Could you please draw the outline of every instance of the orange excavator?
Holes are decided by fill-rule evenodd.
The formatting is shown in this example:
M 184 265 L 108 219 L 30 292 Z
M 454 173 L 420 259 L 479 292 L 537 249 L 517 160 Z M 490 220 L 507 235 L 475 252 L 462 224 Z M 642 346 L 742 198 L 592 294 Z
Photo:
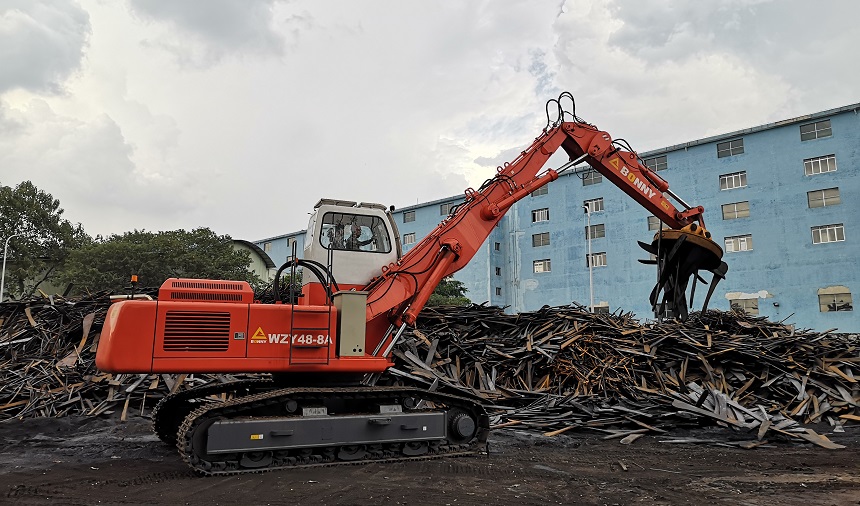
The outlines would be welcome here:
M 577 117 L 572 95 L 565 93 L 547 103 L 547 126 L 529 147 L 479 188 L 466 190 L 464 201 L 406 254 L 401 254 L 398 232 L 390 211 L 381 205 L 322 199 L 310 217 L 302 259 L 295 252 L 277 272 L 274 281 L 275 303 L 260 303 L 247 283 L 227 280 L 169 279 L 160 288 L 157 300 L 123 300 L 112 303 L 105 320 L 95 361 L 101 371 L 119 373 L 271 373 L 258 379 L 207 385 L 171 394 L 160 401 L 153 414 L 154 430 L 163 441 L 176 445 L 182 458 L 200 474 L 232 474 L 302 466 L 428 458 L 481 452 L 490 430 L 488 415 L 478 400 L 422 387 L 391 386 L 383 374 L 394 366 L 390 354 L 407 327 L 413 325 L 439 282 L 467 265 L 512 204 L 559 177 L 558 171 L 542 167 L 560 147 L 570 157 L 564 171 L 585 161 L 671 228 L 659 231 L 651 244 L 642 244 L 658 268 L 658 281 L 649 298 L 658 318 L 687 316 L 686 290 L 690 278 L 701 280 L 698 270 L 715 274 L 705 304 L 727 269 L 720 247 L 713 242 L 703 223 L 703 207 L 691 207 L 669 190 L 669 184 L 646 167 L 631 147 Z M 301 293 L 284 282 L 286 271 L 294 275 L 302 269 Z M 562 106 L 569 99 L 570 111 Z

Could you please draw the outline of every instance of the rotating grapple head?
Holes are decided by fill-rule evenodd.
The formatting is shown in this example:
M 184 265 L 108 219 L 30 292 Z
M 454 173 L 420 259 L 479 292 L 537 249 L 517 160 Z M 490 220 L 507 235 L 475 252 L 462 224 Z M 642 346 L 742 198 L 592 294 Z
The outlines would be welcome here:
M 725 277 L 729 266 L 722 260 L 723 251 L 711 238 L 711 234 L 698 224 L 694 223 L 678 230 L 663 229 L 657 232 L 651 244 L 638 242 L 642 248 L 655 256 L 657 260 L 640 260 L 641 263 L 658 265 L 657 283 L 651 293 L 649 299 L 657 319 L 670 318 L 686 319 L 688 315 L 688 305 L 686 299 L 686 293 L 690 278 L 694 276 L 693 282 L 690 292 L 690 307 L 693 303 L 696 281 L 708 284 L 697 271 L 710 271 L 713 275 L 703 306 L 702 311 L 707 310 L 708 303 L 719 281 Z

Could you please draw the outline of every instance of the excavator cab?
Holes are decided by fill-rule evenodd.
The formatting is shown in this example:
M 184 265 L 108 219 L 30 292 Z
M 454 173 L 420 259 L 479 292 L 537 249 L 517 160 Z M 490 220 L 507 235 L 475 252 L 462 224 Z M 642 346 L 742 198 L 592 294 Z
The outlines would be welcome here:
M 385 206 L 379 204 L 327 199 L 320 199 L 311 215 L 306 233 L 303 259 L 324 265 L 333 279 L 319 279 L 315 276 L 304 275 L 302 280 L 305 303 L 314 304 L 325 304 L 323 285 L 336 281 L 340 290 L 359 290 L 375 277 L 381 274 L 383 267 L 398 260 L 401 252 L 395 223 Z

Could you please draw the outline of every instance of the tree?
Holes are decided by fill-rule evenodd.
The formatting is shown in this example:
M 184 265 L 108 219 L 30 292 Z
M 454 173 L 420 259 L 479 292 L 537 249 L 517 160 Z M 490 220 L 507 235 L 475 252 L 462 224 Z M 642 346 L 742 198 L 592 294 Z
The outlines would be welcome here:
M 208 228 L 198 228 L 191 231 L 180 230 L 156 232 L 134 231 L 119 235 L 113 235 L 106 239 L 98 239 L 91 244 L 72 252 L 67 261 L 62 278 L 83 290 L 119 290 L 128 285 L 131 274 L 138 275 L 141 286 L 157 287 L 170 277 L 187 278 L 241 280 L 257 285 L 262 282 L 248 268 L 250 258 L 247 251 L 234 251 L 230 236 L 216 234 Z
M 472 302 L 464 295 L 468 290 L 462 282 L 454 279 L 450 276 L 442 280 L 431 295 L 426 305 L 427 307 L 440 306 L 466 306 Z
M 40 284 L 57 280 L 61 266 L 72 249 L 88 244 L 91 240 L 79 224 L 73 224 L 62 217 L 64 211 L 60 207 L 60 202 L 51 195 L 35 187 L 31 181 L 25 181 L 13 188 L 0 185 L 0 241 L 5 242 L 12 234 L 22 234 L 10 240 L 7 260 L 6 283 L 10 290 L 24 298 L 31 296 Z

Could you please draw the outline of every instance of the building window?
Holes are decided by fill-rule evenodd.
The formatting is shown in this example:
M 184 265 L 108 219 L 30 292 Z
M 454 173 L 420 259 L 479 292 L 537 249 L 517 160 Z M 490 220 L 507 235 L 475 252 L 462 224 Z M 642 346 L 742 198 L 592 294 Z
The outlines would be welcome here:
M 645 166 L 654 171 L 659 171 L 667 169 L 667 155 L 662 155 L 657 157 L 649 158 L 644 160 Z
M 548 194 L 548 187 L 549 186 L 545 185 L 530 193 L 532 194 L 530 195 L 534 197 L 537 196 L 544 195 Z
M 830 225 L 811 227 L 813 244 L 819 244 L 824 243 L 845 241 L 844 227 L 843 224 L 834 224 Z
M 413 222 L 415 221 L 415 211 L 407 211 L 403 213 L 403 221 L 404 223 Z
M 747 186 L 747 181 L 746 172 L 742 170 L 742 172 L 720 175 L 720 190 L 727 190 L 745 187 Z
M 837 187 L 828 189 L 818 190 L 807 192 L 809 208 L 814 208 L 832 206 L 837 205 L 841 203 L 839 189 Z
M 598 198 L 594 199 L 586 200 L 583 202 L 583 206 L 587 206 L 591 213 L 597 212 L 604 211 L 604 203 L 603 198 Z
M 725 251 L 728 253 L 734 252 L 749 251 L 753 250 L 753 246 L 751 234 L 744 235 L 725 237 Z
M 501 287 L 497 287 L 496 286 L 495 291 L 496 296 L 500 296 L 502 295 L 502 291 Z
M 269 253 L 271 250 L 272 245 L 271 242 L 265 242 L 263 246 L 263 251 L 267 253 Z
M 594 185 L 602 182 L 602 175 L 598 172 L 594 170 L 590 170 L 582 174 L 582 178 L 583 186 Z
M 829 119 L 800 126 L 801 141 L 805 141 L 832 136 L 831 121 Z
M 832 172 L 837 170 L 835 155 L 826 155 L 828 156 L 817 157 L 804 160 L 805 175 L 809 176 L 823 173 Z
M 590 256 L 586 254 L 586 267 L 604 267 L 607 265 L 606 254 L 605 252 L 600 252 L 598 253 L 592 253 Z
M 495 267 L 495 275 L 497 276 L 501 276 L 502 272 L 501 267 Z
M 496 251 L 500 251 L 500 246 L 502 245 L 498 242 L 494 242 L 494 250 Z
M 534 273 L 538 273 L 549 272 L 551 271 L 551 263 L 550 259 L 544 259 L 540 260 L 533 261 L 533 269 Z
M 549 208 L 544 208 L 542 209 L 532 210 L 532 223 L 547 221 L 549 220 Z
M 543 233 L 533 234 L 532 239 L 533 247 L 549 246 L 550 242 L 550 236 L 548 231 Z
M 670 227 L 664 223 L 655 216 L 650 216 L 647 218 L 648 228 L 649 231 L 655 231 L 661 229 L 659 228 L 665 229 L 669 229 Z
M 758 299 L 753 299 L 730 299 L 730 303 L 731 309 L 737 311 L 741 311 L 741 310 L 750 315 L 759 315 Z
M 592 239 L 600 238 L 605 237 L 605 224 L 598 224 L 596 225 L 591 225 L 590 227 L 586 227 L 586 237 Z
M 853 311 L 853 299 L 850 292 L 843 292 L 845 293 L 823 294 L 819 294 L 819 303 L 821 312 L 832 312 Z
M 718 158 L 721 158 L 745 153 L 744 152 L 743 138 L 742 138 L 716 144 L 717 146 L 717 152 Z
M 736 219 L 741 218 L 745 218 L 750 216 L 749 201 L 741 202 L 722 205 L 722 212 L 724 220 Z
M 609 308 L 608 304 L 604 304 L 602 305 L 596 305 L 591 308 L 593 314 L 609 314 Z
M 445 216 L 449 215 L 451 211 L 455 206 L 457 204 L 451 203 L 445 203 L 440 205 L 440 215 L 445 215 Z
M 416 238 L 415 233 L 407 233 L 403 235 L 403 241 L 404 245 L 412 244 L 416 242 Z

